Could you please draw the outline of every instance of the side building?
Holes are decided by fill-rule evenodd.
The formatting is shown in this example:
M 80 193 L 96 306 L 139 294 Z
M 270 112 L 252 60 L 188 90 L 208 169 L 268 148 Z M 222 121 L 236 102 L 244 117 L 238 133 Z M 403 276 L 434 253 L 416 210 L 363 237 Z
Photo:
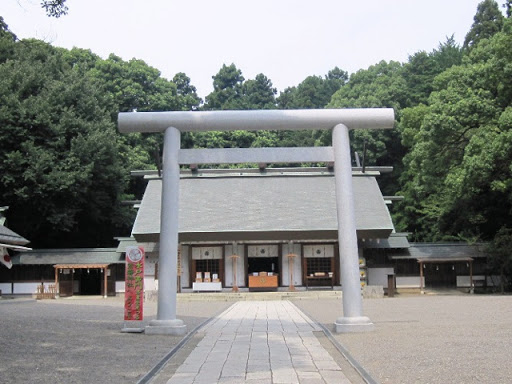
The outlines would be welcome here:
M 116 248 L 77 248 L 73 249 L 41 249 L 20 251 L 12 257 L 12 269 L 0 271 L 0 288 L 4 294 L 23 295 L 35 295 L 43 290 L 48 291 L 54 287 L 58 287 L 58 294 L 62 297 L 77 295 L 91 295 L 112 296 L 120 292 L 124 292 L 125 256 L 123 252 L 117 252 Z

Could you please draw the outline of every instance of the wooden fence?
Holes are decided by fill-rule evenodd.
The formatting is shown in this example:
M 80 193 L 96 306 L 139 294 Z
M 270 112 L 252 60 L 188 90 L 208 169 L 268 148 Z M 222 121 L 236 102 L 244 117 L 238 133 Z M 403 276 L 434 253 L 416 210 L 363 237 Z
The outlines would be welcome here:
M 43 299 L 55 299 L 56 297 L 56 286 L 55 284 L 51 284 L 46 287 L 43 285 L 38 285 L 37 290 L 36 299 L 40 300 Z

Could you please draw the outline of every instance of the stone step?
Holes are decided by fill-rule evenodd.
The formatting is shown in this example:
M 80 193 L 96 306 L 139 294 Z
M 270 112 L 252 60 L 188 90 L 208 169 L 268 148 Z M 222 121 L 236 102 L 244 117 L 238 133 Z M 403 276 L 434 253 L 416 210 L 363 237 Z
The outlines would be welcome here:
M 254 300 L 259 301 L 282 300 L 298 300 L 326 298 L 341 298 L 343 293 L 339 290 L 308 290 L 310 291 L 280 292 L 282 291 L 272 292 L 207 292 L 179 293 L 177 296 L 178 301 L 247 301 Z

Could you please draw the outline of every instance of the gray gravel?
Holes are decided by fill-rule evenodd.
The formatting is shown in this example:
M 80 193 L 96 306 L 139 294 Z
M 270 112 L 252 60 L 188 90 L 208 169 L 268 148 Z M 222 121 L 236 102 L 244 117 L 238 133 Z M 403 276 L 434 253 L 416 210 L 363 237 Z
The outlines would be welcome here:
M 380 383 L 444 383 L 512 383 L 512 296 L 463 295 L 441 296 L 414 296 L 363 300 L 364 314 L 374 322 L 376 330 L 370 333 L 348 334 L 335 334 L 336 338 L 365 369 Z M 324 299 L 294 301 L 296 305 L 318 321 L 326 325 L 334 333 L 333 321 L 342 315 L 342 305 L 340 300 Z
M 393 298 L 363 300 L 364 312 L 376 325 L 375 332 L 356 334 L 335 334 L 336 338 L 365 369 L 380 383 L 512 383 L 512 296 L 459 295 L 455 296 L 400 296 Z M 74 298 L 42 301 L 16 301 L 0 299 L 0 318 L 2 322 L 0 329 L 0 383 L 135 383 L 164 357 L 181 338 L 120 333 L 123 323 L 123 301 L 119 298 L 97 299 Z M 178 317 L 184 320 L 189 330 L 228 307 L 233 302 L 219 301 L 182 301 L 178 300 Z M 312 317 L 333 330 L 332 323 L 342 315 L 342 305 L 339 299 L 318 298 L 314 300 L 295 300 L 294 303 Z M 156 303 L 145 303 L 146 322 L 155 317 Z
M 37 301 L 15 301 L 2 299 L 0 303 L 0 317 L 2 324 L 0 328 L 0 383 L 53 383 L 135 383 L 164 357 L 182 338 L 167 336 L 149 336 L 142 334 L 129 334 L 120 332 L 123 326 L 123 302 L 119 297 L 106 299 L 66 299 Z M 232 303 L 220 302 L 178 302 L 178 315 L 188 326 L 189 330 L 228 307 Z M 145 303 L 146 322 L 155 317 L 156 311 L 156 303 Z

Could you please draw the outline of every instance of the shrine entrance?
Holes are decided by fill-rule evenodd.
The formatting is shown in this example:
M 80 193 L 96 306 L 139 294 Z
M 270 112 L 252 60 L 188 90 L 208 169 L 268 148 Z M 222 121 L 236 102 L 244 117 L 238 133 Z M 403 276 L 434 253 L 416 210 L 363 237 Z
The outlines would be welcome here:
M 247 265 L 248 286 L 250 291 L 259 290 L 277 290 L 280 280 L 280 274 L 279 267 L 281 264 L 278 245 L 249 245 L 247 253 Z

